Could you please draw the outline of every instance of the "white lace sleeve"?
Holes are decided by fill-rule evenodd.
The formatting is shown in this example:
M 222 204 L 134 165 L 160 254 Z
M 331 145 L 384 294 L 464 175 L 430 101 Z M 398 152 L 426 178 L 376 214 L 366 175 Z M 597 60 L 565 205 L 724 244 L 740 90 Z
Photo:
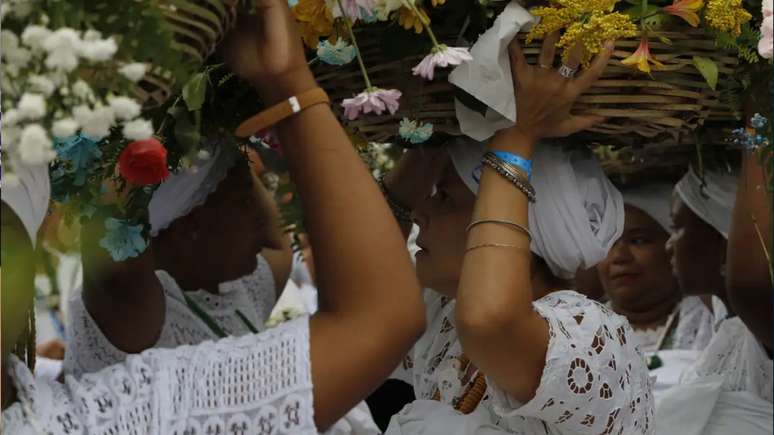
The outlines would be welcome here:
M 78 379 L 69 375 L 65 385 L 33 378 L 23 365 L 17 365 L 13 373 L 25 413 L 19 413 L 19 404 L 3 414 L 12 421 L 5 421 L 4 432 L 31 427 L 49 434 L 208 434 L 238 435 L 257 434 L 317 434 L 313 419 L 312 386 L 309 353 L 309 325 L 306 316 L 261 333 L 170 349 L 151 349 L 139 355 L 132 355 L 124 362 Z
M 533 303 L 534 308 L 550 325 L 550 339 L 543 374 L 534 398 L 523 406 L 489 380 L 495 412 L 508 420 L 526 417 L 536 418 L 564 433 L 596 435 L 621 434 L 652 434 L 654 409 L 648 372 L 643 357 L 630 340 L 631 329 L 626 320 L 599 304 L 571 291 L 563 291 L 553 293 Z

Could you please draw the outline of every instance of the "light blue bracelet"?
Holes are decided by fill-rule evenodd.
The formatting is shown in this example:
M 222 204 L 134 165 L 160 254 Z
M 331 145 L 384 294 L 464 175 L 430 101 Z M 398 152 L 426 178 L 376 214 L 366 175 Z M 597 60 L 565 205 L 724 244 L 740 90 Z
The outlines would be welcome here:
M 528 177 L 531 177 L 532 173 L 532 161 L 512 153 L 504 151 L 494 151 L 494 153 L 497 157 L 505 162 L 515 166 L 523 170 L 527 173 Z

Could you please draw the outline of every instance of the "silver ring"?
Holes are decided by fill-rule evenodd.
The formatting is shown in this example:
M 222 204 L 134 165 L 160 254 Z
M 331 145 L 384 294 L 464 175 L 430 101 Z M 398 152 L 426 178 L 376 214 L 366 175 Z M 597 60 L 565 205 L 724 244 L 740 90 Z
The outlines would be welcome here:
M 567 79 L 572 79 L 575 75 L 577 71 L 577 68 L 572 68 L 563 64 L 558 68 L 558 73 L 563 77 Z

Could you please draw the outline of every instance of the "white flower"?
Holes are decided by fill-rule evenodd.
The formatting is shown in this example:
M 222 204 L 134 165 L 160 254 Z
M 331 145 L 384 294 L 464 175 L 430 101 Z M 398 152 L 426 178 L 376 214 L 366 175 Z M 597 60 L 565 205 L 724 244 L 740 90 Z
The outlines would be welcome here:
M 4 51 L 10 49 L 18 47 L 19 41 L 17 36 L 12 32 L 8 30 L 2 30 L 0 33 L 0 46 L 1 44 Z
M 150 138 L 153 134 L 153 127 L 151 122 L 143 119 L 136 119 L 126 123 L 123 128 L 123 134 L 127 139 L 134 140 L 142 140 Z
M 92 42 L 97 41 L 102 39 L 102 34 L 98 31 L 93 29 L 89 29 L 84 33 L 83 37 L 83 41 Z
M 121 67 L 118 71 L 121 74 L 129 80 L 133 82 L 137 82 L 143 78 L 145 74 L 146 70 L 146 66 L 142 63 L 130 63 Z
M 22 47 L 16 46 L 10 47 L 3 47 L 2 53 L 5 60 L 7 64 L 12 65 L 18 68 L 22 68 L 26 67 L 30 60 L 32 56 L 30 51 Z
M 199 150 L 197 154 L 197 158 L 200 160 L 208 160 L 211 156 L 210 152 L 206 150 Z
M 110 60 L 117 51 L 117 45 L 111 37 L 105 40 L 85 41 L 82 42 L 80 48 L 80 56 L 89 60 L 98 62 Z
M 115 119 L 115 115 L 110 107 L 98 106 L 91 110 L 86 104 L 73 108 L 73 115 L 77 123 L 82 126 L 82 133 L 90 137 L 95 140 L 101 139 L 109 135 L 110 129 L 114 123 Z
M 122 96 L 114 97 L 109 100 L 110 107 L 112 108 L 117 118 L 121 120 L 130 120 L 136 118 L 140 113 L 141 106 L 134 100 L 128 97 Z
M 55 158 L 56 154 L 52 147 L 52 142 L 45 130 L 40 124 L 29 124 L 23 130 L 19 142 L 18 153 L 23 163 L 30 165 L 35 165 L 46 164 Z
M 22 95 L 17 107 L 20 117 L 24 119 L 36 120 L 43 117 L 46 113 L 46 102 L 42 95 L 33 93 L 26 93 Z
M 46 96 L 50 96 L 55 90 L 55 85 L 48 77 L 40 75 L 33 75 L 28 78 L 28 82 L 30 89 L 34 91 L 39 92 Z
M 43 47 L 48 54 L 45 62 L 47 67 L 51 69 L 59 69 L 69 72 L 74 70 L 78 64 L 78 53 L 82 42 L 77 32 L 70 28 L 60 28 L 49 35 L 43 42 Z
M 433 80 L 435 67 L 437 66 L 444 67 L 458 65 L 473 60 L 467 48 L 461 47 L 449 47 L 445 45 L 441 45 L 433 48 L 430 54 L 424 57 L 422 61 L 412 69 L 413 75 L 420 76 L 429 80 Z
M 84 81 L 80 79 L 74 83 L 71 88 L 73 95 L 82 100 L 94 100 L 94 94 L 90 86 Z
M 78 122 L 71 118 L 66 118 L 57 120 L 53 123 L 52 130 L 53 135 L 57 138 L 67 138 L 74 135 L 77 131 L 79 127 Z
M 16 125 L 21 118 L 19 113 L 17 109 L 12 109 L 2 113 L 2 127 L 4 128 L 10 126 Z
M 43 44 L 45 40 L 51 33 L 49 29 L 45 27 L 37 25 L 28 25 L 22 33 L 21 38 L 23 43 L 29 47 L 33 51 L 43 51 Z

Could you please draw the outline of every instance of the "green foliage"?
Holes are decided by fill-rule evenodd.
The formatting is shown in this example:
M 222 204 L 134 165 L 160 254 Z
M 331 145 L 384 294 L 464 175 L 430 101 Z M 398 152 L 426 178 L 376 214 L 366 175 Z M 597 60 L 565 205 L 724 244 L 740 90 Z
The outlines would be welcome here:
M 749 23 L 742 25 L 742 33 L 738 38 L 726 32 L 720 32 L 708 30 L 715 38 L 717 46 L 721 49 L 734 53 L 739 59 L 751 64 L 759 62 L 761 59 L 757 51 L 757 44 L 761 36 L 760 32 L 751 27 Z

